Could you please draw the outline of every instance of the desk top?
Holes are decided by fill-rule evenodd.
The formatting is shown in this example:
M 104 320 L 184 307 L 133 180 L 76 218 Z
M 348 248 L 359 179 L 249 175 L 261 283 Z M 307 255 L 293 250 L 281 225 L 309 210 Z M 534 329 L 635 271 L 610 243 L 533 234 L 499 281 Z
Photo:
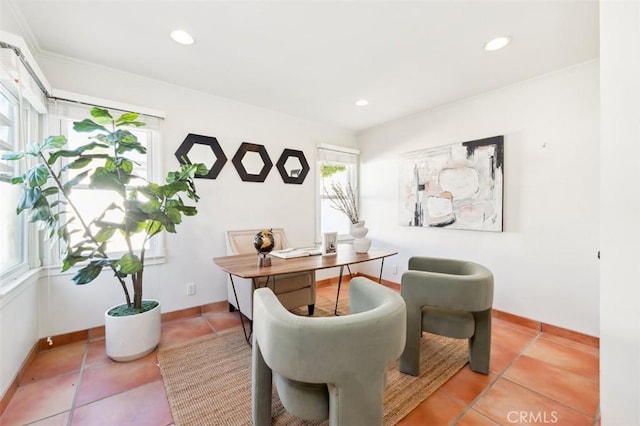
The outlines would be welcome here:
M 366 253 L 356 253 L 351 244 L 339 244 L 336 255 L 328 256 L 317 255 L 300 257 L 288 259 L 283 259 L 271 256 L 271 266 L 258 267 L 258 254 L 251 254 L 235 255 L 213 258 L 214 263 L 226 272 L 230 274 L 244 278 L 255 278 L 290 273 L 324 269 L 348 265 L 389 257 L 397 254 L 397 252 L 373 247 Z

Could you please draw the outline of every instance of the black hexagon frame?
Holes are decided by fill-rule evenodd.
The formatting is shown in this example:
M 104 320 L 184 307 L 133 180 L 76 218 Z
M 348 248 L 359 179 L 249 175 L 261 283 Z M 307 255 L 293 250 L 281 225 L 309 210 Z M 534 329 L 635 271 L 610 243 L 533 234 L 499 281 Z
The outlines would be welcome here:
M 273 165 L 265 147 L 261 145 L 243 142 L 236 152 L 232 160 L 232 162 L 242 180 L 242 181 L 257 182 L 264 182 Z M 242 161 L 247 152 L 257 152 L 261 157 L 263 164 L 261 171 L 257 174 L 251 174 L 246 171 L 246 169 L 242 163 Z
M 188 154 L 192 147 L 196 144 L 206 145 L 210 147 L 216 159 L 206 175 L 196 175 L 197 178 L 216 179 L 218 175 L 227 161 L 227 158 L 215 137 L 206 136 L 189 133 L 176 151 L 175 156 L 182 165 L 185 161 L 189 164 L 193 164 L 193 161 L 189 158 Z
M 277 162 L 276 166 L 281 176 L 284 183 L 291 184 L 302 184 L 304 181 L 310 169 L 309 165 L 303 152 L 299 150 L 295 150 L 286 148 L 283 152 Z M 289 176 L 285 167 L 286 161 L 292 157 L 297 158 L 301 164 L 302 168 L 297 176 Z

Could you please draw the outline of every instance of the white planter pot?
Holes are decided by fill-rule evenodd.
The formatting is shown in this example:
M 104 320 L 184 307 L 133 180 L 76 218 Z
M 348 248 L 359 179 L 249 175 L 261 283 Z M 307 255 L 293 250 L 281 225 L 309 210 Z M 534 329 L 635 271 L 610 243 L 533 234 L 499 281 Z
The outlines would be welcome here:
M 161 308 L 158 302 L 158 306 L 146 312 L 139 314 L 128 316 L 116 317 L 108 315 L 109 311 L 118 305 L 109 308 L 105 313 L 105 330 L 106 352 L 109 357 L 115 361 L 121 362 L 134 360 L 142 357 L 152 352 L 158 344 L 160 340 L 161 328 Z

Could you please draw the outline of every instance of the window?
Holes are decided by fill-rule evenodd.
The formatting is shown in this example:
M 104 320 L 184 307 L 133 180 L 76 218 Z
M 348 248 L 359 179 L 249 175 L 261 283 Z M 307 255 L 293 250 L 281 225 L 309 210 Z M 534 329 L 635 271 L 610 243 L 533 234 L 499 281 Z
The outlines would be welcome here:
M 17 215 L 15 207 L 18 203 L 21 193 L 21 187 L 11 184 L 11 178 L 19 173 L 19 162 L 9 161 L 1 161 L 0 166 L 0 191 L 2 195 L 2 203 L 0 203 L 0 246 L 0 272 L 4 273 L 11 272 L 26 263 L 25 242 L 26 229 L 23 215 Z M 0 149 L 4 152 L 19 151 L 18 126 L 18 115 L 19 105 L 17 100 L 4 86 L 0 86 Z
M 140 121 L 146 122 L 144 127 L 129 129 L 147 149 L 147 154 L 128 152 L 126 156 L 136 163 L 136 175 L 149 181 L 159 181 L 159 162 L 155 155 L 157 151 L 156 147 L 159 143 L 160 136 L 159 127 L 161 121 L 157 118 L 140 115 Z M 50 128 L 55 129 L 51 134 L 61 134 L 67 137 L 68 142 L 67 149 L 73 149 L 88 143 L 91 134 L 75 132 L 73 128 L 73 123 L 89 117 L 91 106 L 53 99 L 50 103 Z M 70 194 L 71 199 L 83 218 L 93 218 L 98 216 L 114 201 L 118 201 L 119 196 L 111 191 L 91 189 L 88 185 L 89 181 L 88 177 L 76 186 Z M 150 240 L 146 255 L 147 259 L 162 256 L 163 252 L 162 238 L 157 237 Z M 126 251 L 126 244 L 124 237 L 120 238 L 116 235 L 114 239 L 109 242 L 108 251 L 114 255 Z M 116 210 L 112 210 L 103 218 L 108 221 L 121 222 L 121 213 Z M 143 233 L 134 236 L 132 242 L 135 249 L 139 249 L 143 241 Z M 62 178 L 66 181 L 72 179 L 78 172 L 72 169 Z M 71 233 L 71 244 L 78 238 L 82 238 L 82 232 Z M 116 110 L 110 109 L 111 114 L 116 117 L 120 112 Z M 99 161 L 95 161 L 95 168 L 101 165 Z M 143 183 L 131 181 L 132 185 Z M 52 262 L 57 263 L 58 259 L 53 258 Z M 80 230 L 79 223 L 76 228 Z
M 332 199 L 327 189 L 331 188 L 332 183 L 340 184 L 345 189 L 349 184 L 354 191 L 356 200 L 358 199 L 358 183 L 357 185 L 359 151 L 353 149 L 328 145 L 322 145 L 318 148 L 317 163 L 317 221 L 317 229 L 316 238 L 319 242 L 322 232 L 338 232 L 338 238 L 343 240 L 349 238 L 350 221 L 346 215 L 332 207 Z
M 27 142 L 40 139 L 42 135 L 42 125 L 46 108 L 43 94 L 22 63 L 19 57 L 13 49 L 0 48 L 0 155 L 22 150 Z M 29 248 L 30 233 L 26 215 L 16 215 L 16 208 L 22 193 L 21 186 L 11 184 L 12 178 L 22 172 L 23 163 L 19 161 L 0 161 L 0 235 L 0 277 L 3 283 L 9 282 L 11 278 L 27 271 L 30 263 L 37 264 L 37 244 Z

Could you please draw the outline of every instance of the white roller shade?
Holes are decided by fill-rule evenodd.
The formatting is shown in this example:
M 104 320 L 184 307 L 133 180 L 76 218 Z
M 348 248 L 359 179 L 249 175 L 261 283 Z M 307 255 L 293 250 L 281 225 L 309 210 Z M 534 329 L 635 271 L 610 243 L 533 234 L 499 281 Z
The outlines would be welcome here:
M 13 48 L 0 48 L 0 82 L 17 97 L 26 101 L 39 113 L 43 114 L 47 112 L 46 94 L 42 90 L 14 49 Z

